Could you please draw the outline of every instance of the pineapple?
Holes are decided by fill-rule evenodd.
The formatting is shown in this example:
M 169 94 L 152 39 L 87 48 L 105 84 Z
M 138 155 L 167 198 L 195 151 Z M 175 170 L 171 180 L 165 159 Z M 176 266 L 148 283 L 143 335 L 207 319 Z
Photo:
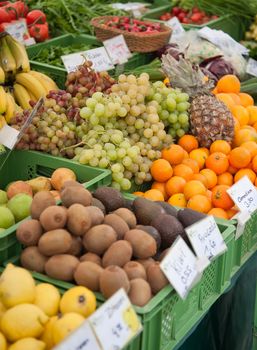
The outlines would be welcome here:
M 162 69 L 171 82 L 173 88 L 179 88 L 189 94 L 191 103 L 190 110 L 190 120 L 191 132 L 198 140 L 201 147 L 208 147 L 216 140 L 225 140 L 231 143 L 234 136 L 234 120 L 232 115 L 226 105 L 215 97 L 211 92 L 214 86 L 213 80 L 206 81 L 203 73 L 198 65 L 192 65 L 190 61 L 181 57 L 180 57 L 178 61 L 168 54 L 162 56 Z

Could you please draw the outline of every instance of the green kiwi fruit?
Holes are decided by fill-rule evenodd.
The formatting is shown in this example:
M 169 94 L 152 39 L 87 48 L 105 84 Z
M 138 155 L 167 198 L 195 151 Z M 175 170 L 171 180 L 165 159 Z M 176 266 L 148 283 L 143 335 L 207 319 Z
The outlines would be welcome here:
M 136 261 L 140 263 L 145 269 L 145 272 L 149 266 L 154 263 L 155 263 L 155 260 L 152 258 L 149 258 L 145 259 L 137 259 Z
M 81 204 L 73 204 L 68 208 L 67 213 L 67 227 L 70 232 L 74 235 L 79 236 L 83 236 L 89 229 L 90 228 L 92 223 L 90 213 L 87 209 L 87 207 L 86 207 Z
M 162 271 L 160 267 L 160 263 L 159 262 L 155 262 L 155 263 L 150 265 L 147 269 L 147 280 L 151 287 L 152 293 L 155 294 L 156 294 L 167 285 L 170 283 Z
M 61 191 L 61 195 L 60 195 L 63 205 L 68 208 L 69 207 L 73 204 L 80 204 L 84 206 L 88 206 L 91 205 L 92 200 L 92 196 L 90 192 L 86 189 L 84 187 L 78 186 L 70 186 L 65 188 Z
M 102 294 L 103 294 L 105 298 L 109 298 L 110 297 L 121 288 L 124 288 L 125 292 L 129 292 L 130 287 L 130 283 L 128 278 L 127 275 L 123 269 L 118 266 L 114 266 L 112 265 L 104 269 L 100 276 L 100 290 Z
M 21 266 L 31 271 L 34 271 L 40 273 L 44 273 L 45 269 L 45 265 L 48 259 L 49 258 L 40 253 L 38 247 L 34 246 L 32 246 L 25 248 L 21 253 L 20 260 L 21 262 Z
M 145 280 L 141 278 L 137 278 L 130 281 L 130 289 L 128 295 L 131 302 L 133 304 L 139 307 L 143 307 L 144 306 L 150 301 L 152 297 L 151 288 L 148 282 Z
M 83 249 L 83 246 L 81 238 L 77 236 L 72 236 L 72 240 L 70 249 L 67 252 L 67 254 L 73 255 L 79 257 L 80 257 L 81 253 Z
M 136 278 L 140 278 L 145 280 L 147 279 L 146 274 L 145 268 L 138 262 L 134 261 L 130 261 L 124 265 L 123 268 L 125 272 L 126 272 L 129 279 L 130 280 L 132 280 Z
M 99 225 L 103 223 L 104 219 L 104 215 L 100 208 L 99 208 L 95 206 L 89 206 L 85 208 L 88 212 L 91 220 L 91 226 Z
M 132 229 L 136 227 L 137 221 L 135 216 L 133 212 L 130 210 L 126 208 L 120 208 L 116 210 L 113 213 L 119 216 L 126 222 L 130 229 Z
M 96 254 L 88 252 L 89 253 L 86 253 L 80 257 L 80 261 L 82 262 L 87 261 L 95 263 L 99 265 L 100 266 L 102 266 L 102 259 Z
M 135 229 L 128 231 L 125 235 L 124 239 L 130 242 L 132 246 L 133 250 L 133 256 L 137 258 L 144 259 L 151 257 L 155 255 L 157 251 L 157 245 L 155 239 L 149 235 L 149 234 L 144 231 L 136 229 Z
M 105 216 L 104 219 L 103 223 L 110 226 L 114 229 L 117 234 L 118 238 L 117 238 L 118 240 L 123 239 L 127 231 L 129 231 L 129 227 L 125 221 L 119 216 L 115 214 L 109 214 Z
M 97 225 L 88 230 L 86 234 L 84 235 L 83 240 L 83 244 L 87 251 L 94 253 L 100 256 L 105 253 L 105 252 L 111 245 L 113 243 L 117 240 L 117 235 L 116 233 L 111 226 L 102 224 L 103 225 Z
M 41 214 L 47 207 L 55 205 L 56 203 L 54 196 L 48 191 L 40 191 L 35 194 L 32 201 L 30 209 L 30 212 L 32 219 L 39 219 L 39 218 Z

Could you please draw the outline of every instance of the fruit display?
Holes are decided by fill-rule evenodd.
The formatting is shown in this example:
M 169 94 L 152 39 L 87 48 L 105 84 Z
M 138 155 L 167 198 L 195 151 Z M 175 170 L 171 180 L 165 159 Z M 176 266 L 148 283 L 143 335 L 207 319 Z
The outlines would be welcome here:
M 160 16 L 160 20 L 165 21 L 167 21 L 174 17 L 177 17 L 182 24 L 189 24 L 200 25 L 205 24 L 211 21 L 215 20 L 219 18 L 219 16 L 215 15 L 209 15 L 204 11 L 202 11 L 197 7 L 192 8 L 192 10 L 188 10 L 184 8 L 178 7 L 173 7 L 170 12 L 164 13 L 164 14 Z
M 160 23 L 142 21 L 142 20 L 135 19 L 127 17 L 117 17 L 119 16 L 112 18 L 111 20 L 103 21 L 102 24 L 105 27 L 120 29 L 120 30 L 135 33 L 143 33 L 146 35 L 150 33 L 154 33 L 159 32 L 161 31 L 161 27 Z

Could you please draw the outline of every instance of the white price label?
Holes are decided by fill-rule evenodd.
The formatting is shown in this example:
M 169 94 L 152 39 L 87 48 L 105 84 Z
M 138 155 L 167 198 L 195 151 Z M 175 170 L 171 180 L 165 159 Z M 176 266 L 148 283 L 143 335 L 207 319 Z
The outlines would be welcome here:
M 11 35 L 17 40 L 23 43 L 30 37 L 28 31 L 27 24 L 25 19 L 19 19 L 19 20 L 4 24 L 4 30 Z
M 224 253 L 227 249 L 227 247 L 222 236 L 213 216 L 207 216 L 207 217 L 188 227 L 185 230 L 194 249 L 198 257 L 206 256 L 210 260 L 211 260 L 220 255 Z
M 101 350 L 93 331 L 90 325 L 86 320 L 85 323 L 80 327 L 76 330 L 70 334 L 70 336 L 66 338 L 63 342 L 56 346 L 53 350 L 68 350 L 66 349 L 73 350 Z
M 122 64 L 128 61 L 128 60 L 132 55 L 127 45 L 123 35 L 119 35 L 107 40 L 103 41 L 104 46 L 108 53 L 114 65 L 115 64 Z
M 257 77 L 257 61 L 251 58 L 249 58 L 246 69 L 246 72 L 251 75 Z
M 252 183 L 247 176 L 244 176 L 230 188 L 227 191 L 227 192 L 235 203 L 241 212 L 247 212 L 250 214 L 254 212 L 257 208 L 257 191 L 255 187 Z
M 244 212 L 239 212 L 237 215 L 237 225 L 236 229 L 235 240 L 236 240 L 243 234 L 245 227 L 245 226 L 247 222 L 251 217 L 247 210 Z
M 170 38 L 170 42 L 174 41 L 175 38 L 175 40 L 181 36 L 185 31 L 182 25 L 177 17 L 174 17 L 167 21 L 166 20 L 166 25 L 167 25 L 172 28 L 172 33 Z
M 181 237 L 178 237 L 170 249 L 169 252 L 163 260 L 160 265 L 162 270 L 171 284 L 183 300 L 186 298 L 190 290 L 198 279 L 199 273 L 197 266 L 197 259 L 196 257 Z
M 0 143 L 10 149 L 13 149 L 18 139 L 19 131 L 13 128 L 6 124 L 0 129 Z
M 135 311 L 132 306 L 127 295 L 123 289 L 120 289 L 95 312 L 89 319 L 89 321 L 100 343 L 103 350 L 120 350 L 135 336 L 142 330 L 142 326 Z

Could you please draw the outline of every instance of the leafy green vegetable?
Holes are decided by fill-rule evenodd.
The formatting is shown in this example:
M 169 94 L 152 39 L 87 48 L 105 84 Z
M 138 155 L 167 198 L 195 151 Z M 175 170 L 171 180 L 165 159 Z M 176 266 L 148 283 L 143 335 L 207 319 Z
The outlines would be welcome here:
M 142 73 L 148 73 L 151 81 L 163 80 L 166 77 L 161 69 L 161 63 L 159 59 L 157 58 L 148 64 L 144 65 L 131 69 L 125 69 L 124 74 L 133 74 L 137 76 L 138 76 Z

